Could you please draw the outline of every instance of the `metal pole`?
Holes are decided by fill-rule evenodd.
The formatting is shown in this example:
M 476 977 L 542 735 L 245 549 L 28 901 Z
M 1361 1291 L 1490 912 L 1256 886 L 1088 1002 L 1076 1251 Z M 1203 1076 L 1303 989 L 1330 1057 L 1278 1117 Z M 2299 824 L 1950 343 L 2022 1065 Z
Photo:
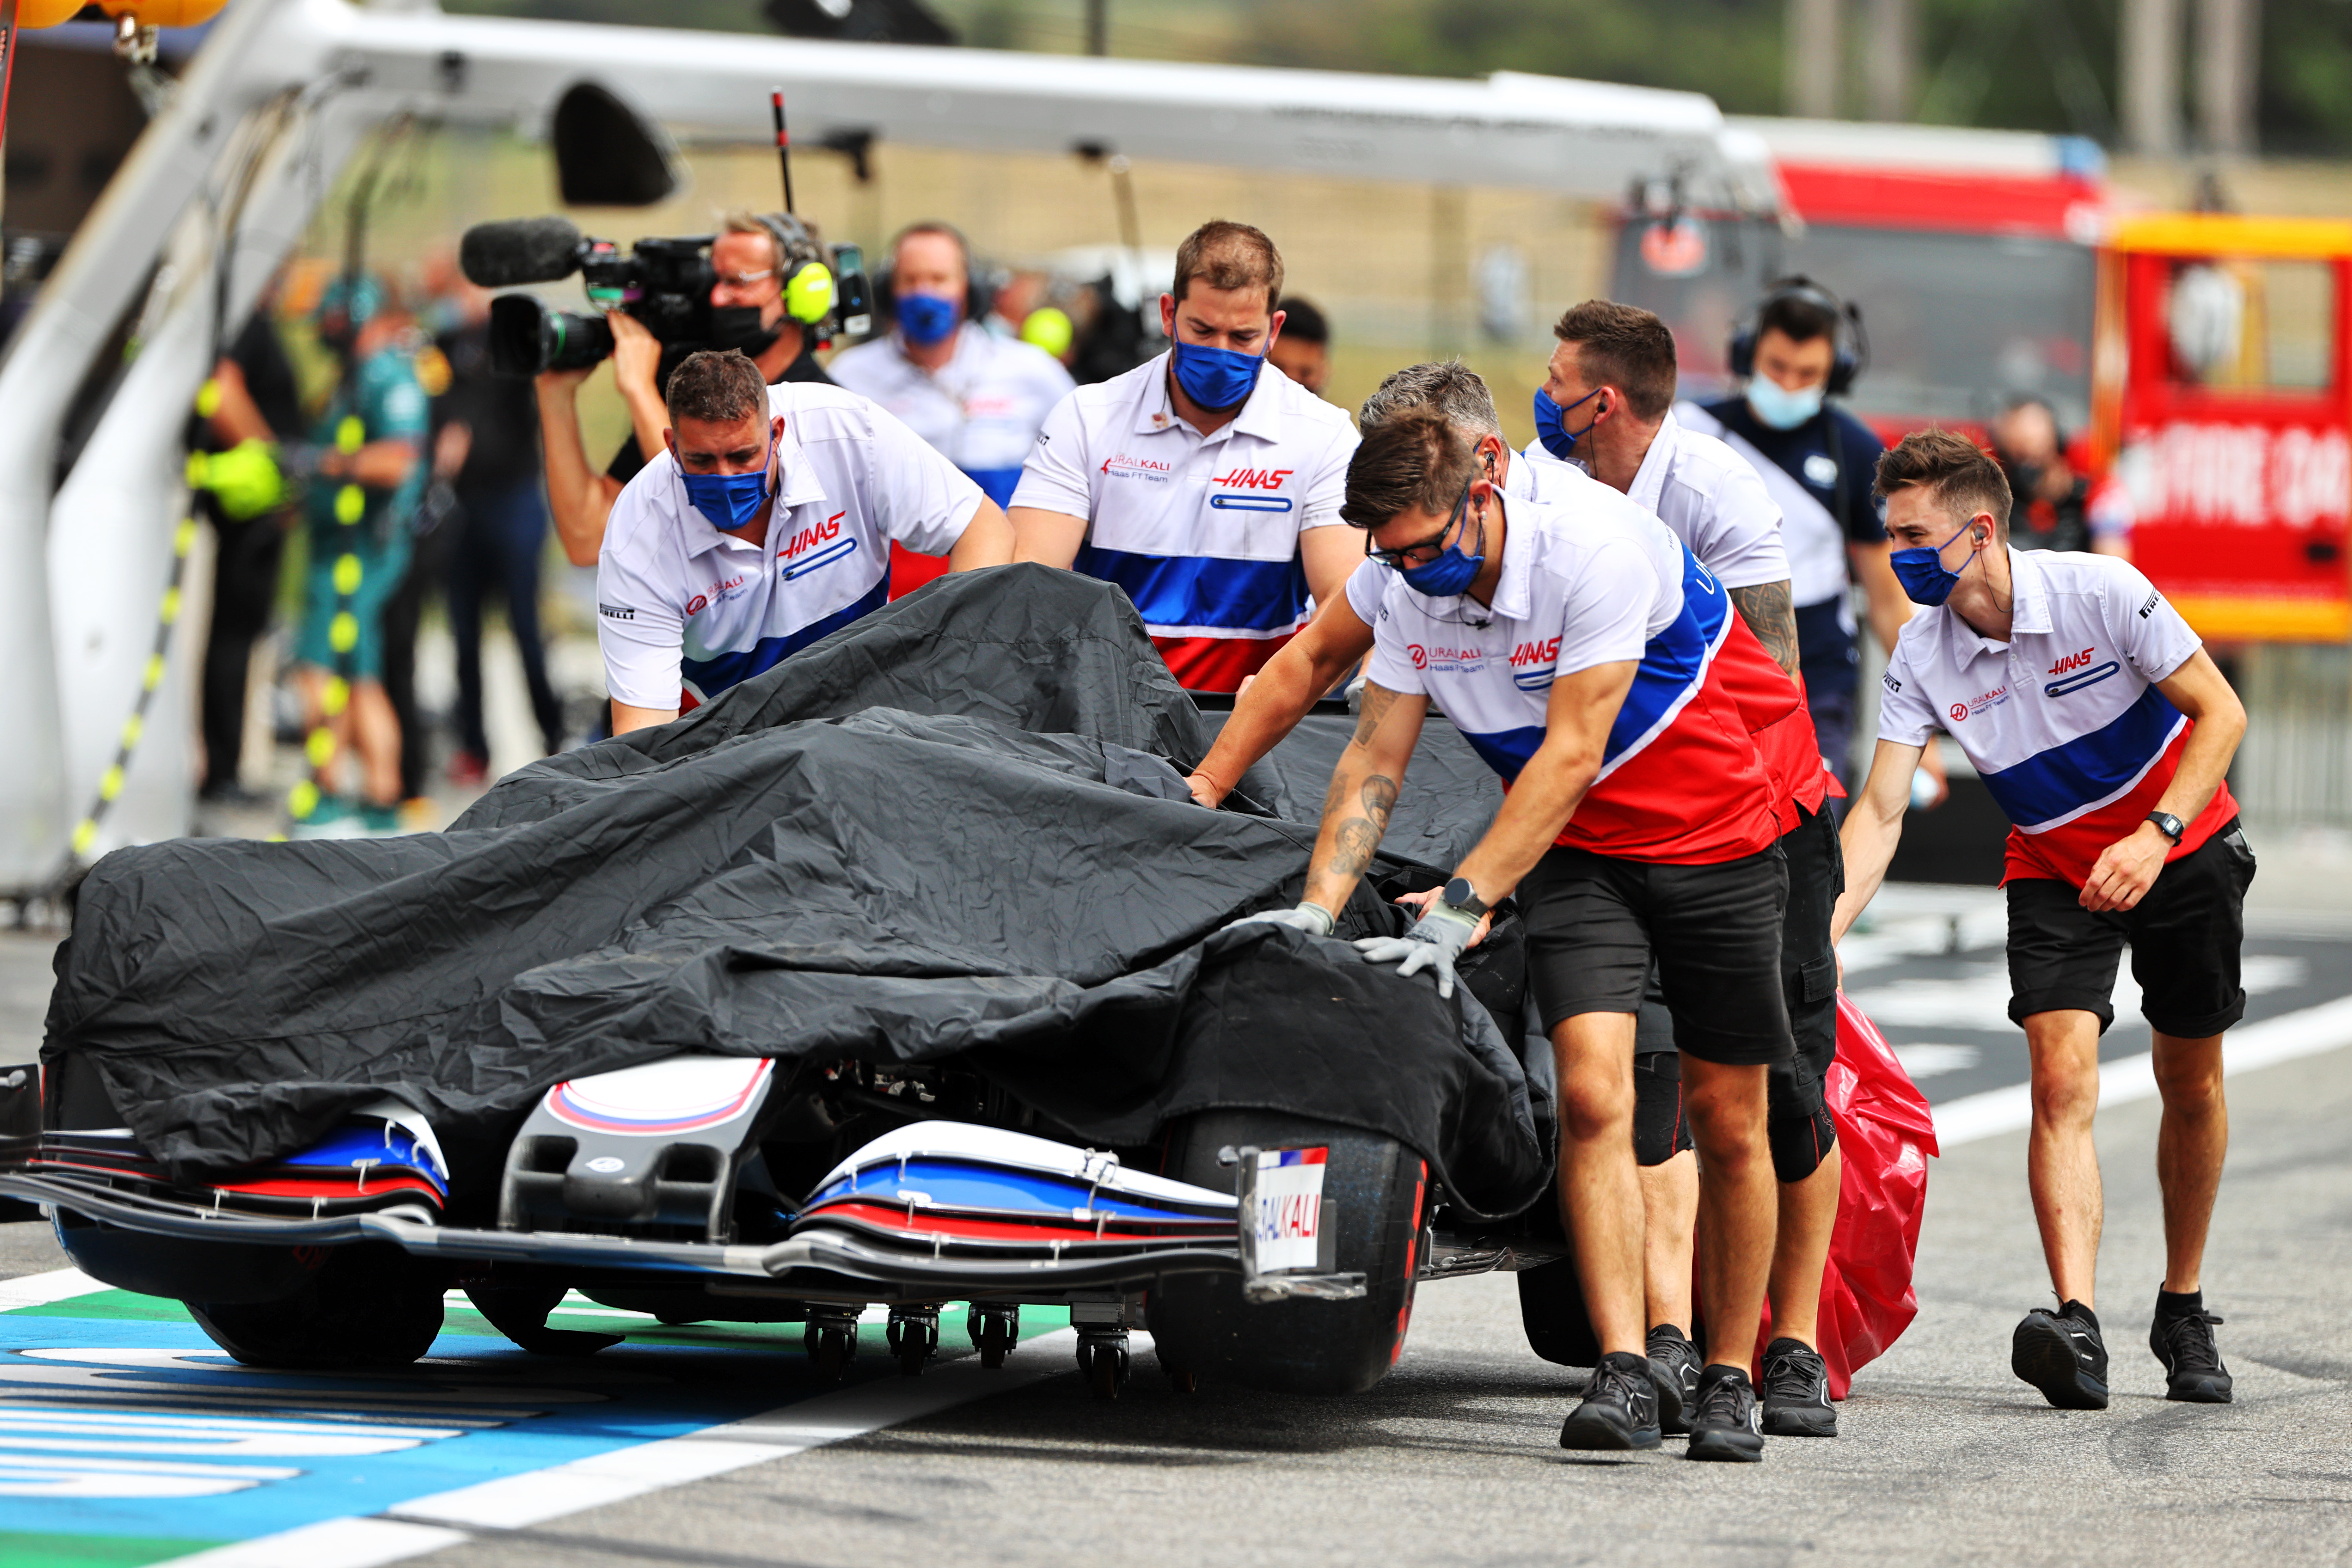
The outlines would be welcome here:
M 1911 119 L 1916 53 L 1916 0 L 1869 0 L 1868 14 L 1870 31 L 1865 46 L 1864 110 L 1870 121 L 1904 121 Z
M 1106 58 L 1108 54 L 1108 0 L 1086 0 L 1087 52 L 1091 56 Z
M 1785 111 L 1798 117 L 1827 119 L 1838 116 L 1843 57 L 1841 32 L 1843 0 L 1789 0 L 1784 47 Z
M 794 213 L 795 209 L 789 154 L 790 146 L 782 89 L 780 86 L 772 89 L 772 114 L 782 177 L 784 209 L 787 214 Z
M 2200 140 L 2207 151 L 2226 154 L 2249 154 L 2256 150 L 2255 100 L 2259 73 L 2260 0 L 2199 0 L 2196 96 Z
M 2181 0 L 2124 0 L 2120 31 L 2121 114 L 2126 141 L 2135 153 L 2167 156 L 2178 152 L 2180 142 L 2180 58 L 2182 19 Z

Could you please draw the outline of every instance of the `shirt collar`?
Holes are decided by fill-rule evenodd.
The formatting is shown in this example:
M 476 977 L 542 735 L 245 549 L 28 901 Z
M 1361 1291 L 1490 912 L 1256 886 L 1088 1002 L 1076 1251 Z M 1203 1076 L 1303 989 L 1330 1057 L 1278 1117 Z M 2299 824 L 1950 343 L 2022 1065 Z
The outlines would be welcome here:
M 2048 634 L 2052 629 L 2050 601 L 2044 578 L 2032 552 L 2006 548 L 2011 579 L 2011 631 L 2008 640 L 1984 637 L 1948 605 L 1940 607 L 1948 617 L 1950 632 L 1960 647 L 1971 647 L 1976 651 L 2006 650 L 2018 635 Z
M 1525 621 L 1532 613 L 1531 587 L 1533 561 L 1536 553 L 1535 509 L 1532 501 L 1522 507 L 1516 518 L 1508 512 L 1508 497 L 1497 497 L 1495 504 L 1504 524 L 1504 547 L 1502 567 L 1491 609 L 1496 617 Z
M 1517 500 L 1532 500 L 1535 480 L 1533 465 L 1536 460 L 1523 452 L 1513 452 L 1509 456 L 1501 488 L 1507 499 Z
M 1654 514 L 1659 512 L 1664 484 L 1675 454 L 1679 426 L 1670 408 L 1664 417 L 1637 471 L 1628 494 L 1633 502 Z

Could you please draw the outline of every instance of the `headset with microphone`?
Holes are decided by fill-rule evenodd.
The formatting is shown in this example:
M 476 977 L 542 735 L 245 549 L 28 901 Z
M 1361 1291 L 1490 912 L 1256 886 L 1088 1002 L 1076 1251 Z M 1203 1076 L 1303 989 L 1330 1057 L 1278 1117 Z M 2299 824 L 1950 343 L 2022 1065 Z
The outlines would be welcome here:
M 1834 357 L 1824 390 L 1826 396 L 1841 396 L 1847 393 L 1869 363 L 1869 344 L 1859 305 L 1840 300 L 1827 289 L 1804 275 L 1795 275 L 1774 281 L 1744 322 L 1736 329 L 1727 345 L 1727 363 L 1733 376 L 1745 380 L 1755 375 L 1755 355 L 1764 317 L 1777 304 L 1794 300 L 1813 306 L 1828 316 Z
M 754 220 L 770 234 L 777 251 L 778 271 L 788 318 L 804 326 L 818 327 L 834 312 L 837 291 L 827 249 L 804 222 L 793 214 L 771 212 L 754 215 Z
M 895 274 L 897 257 L 905 238 L 926 232 L 943 234 L 951 239 L 957 247 L 967 281 L 961 301 L 961 319 L 966 321 L 980 322 L 993 306 L 993 297 L 966 237 L 955 226 L 940 221 L 927 221 L 909 226 L 892 239 L 889 249 L 889 268 L 876 281 L 878 308 L 895 320 L 897 313 Z

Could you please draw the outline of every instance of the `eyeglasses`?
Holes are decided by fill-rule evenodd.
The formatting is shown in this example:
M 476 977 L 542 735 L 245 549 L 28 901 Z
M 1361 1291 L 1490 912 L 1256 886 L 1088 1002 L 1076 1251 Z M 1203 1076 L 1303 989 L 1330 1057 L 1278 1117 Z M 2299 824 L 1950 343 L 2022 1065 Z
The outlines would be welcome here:
M 1443 550 L 1448 537 L 1465 518 L 1471 491 L 1476 481 L 1475 475 L 1465 485 L 1444 527 L 1426 540 L 1397 549 L 1381 549 L 1373 547 L 1371 531 L 1368 530 L 1365 536 L 1366 553 L 1369 558 L 1392 569 L 1426 564 L 1426 558 L 1413 559 L 1425 553 L 1431 558 Z
M 776 271 L 773 268 L 753 271 L 735 273 L 719 272 L 715 275 L 718 284 L 737 287 L 747 287 L 776 277 Z

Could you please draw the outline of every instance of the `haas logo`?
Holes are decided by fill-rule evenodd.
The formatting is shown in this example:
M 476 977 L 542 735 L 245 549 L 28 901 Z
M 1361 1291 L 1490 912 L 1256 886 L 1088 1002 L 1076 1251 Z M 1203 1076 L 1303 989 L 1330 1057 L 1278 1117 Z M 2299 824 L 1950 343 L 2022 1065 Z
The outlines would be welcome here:
M 1963 721 L 1969 717 L 1969 710 L 1966 703 L 1954 703 L 1949 710 L 1949 715 L 1954 721 Z
M 1428 655 L 1424 646 L 1418 644 L 1408 644 L 1408 651 L 1412 664 L 1415 669 L 1425 669 L 1428 665 Z
M 796 533 L 778 554 L 787 559 L 796 557 L 812 546 L 832 541 L 839 536 L 841 521 L 846 514 L 843 511 L 835 514 L 821 524 L 814 525 Z
M 1292 469 L 1263 470 L 1246 468 L 1237 468 L 1210 480 L 1213 485 L 1232 489 L 1278 489 L 1296 470 Z
M 2092 658 L 2094 650 L 2087 647 L 2076 653 L 2063 657 L 2056 660 L 2046 673 L 2052 676 L 2062 675 L 2086 666 Z
M 1554 637 L 1545 641 L 1521 643 L 1516 647 L 1510 656 L 1510 664 L 1516 668 L 1530 665 L 1557 661 L 1561 638 Z

